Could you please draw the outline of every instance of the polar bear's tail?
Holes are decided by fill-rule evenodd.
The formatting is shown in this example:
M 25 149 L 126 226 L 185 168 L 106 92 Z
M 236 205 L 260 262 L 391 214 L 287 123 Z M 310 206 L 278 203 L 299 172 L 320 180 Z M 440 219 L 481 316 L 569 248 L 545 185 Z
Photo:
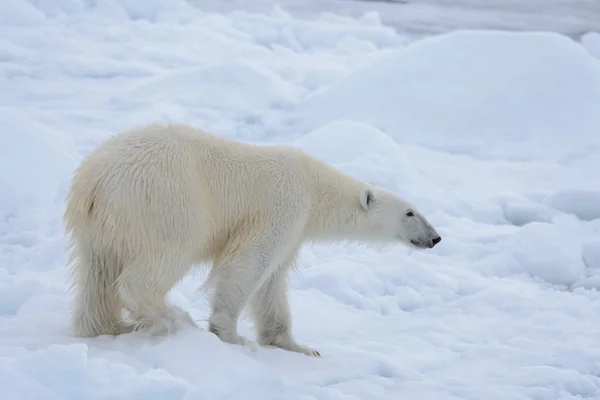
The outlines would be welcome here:
M 89 184 L 81 186 L 82 180 L 75 180 L 68 198 L 64 219 L 67 232 L 70 236 L 69 244 L 70 252 L 68 270 L 71 280 L 71 289 L 74 293 L 74 308 L 72 312 L 71 323 L 74 335 L 80 337 L 90 337 L 106 334 L 116 335 L 120 333 L 121 321 L 121 303 L 116 283 L 123 268 L 123 264 L 116 252 L 112 252 L 103 237 L 102 221 L 94 214 L 99 205 L 95 203 L 95 187 Z

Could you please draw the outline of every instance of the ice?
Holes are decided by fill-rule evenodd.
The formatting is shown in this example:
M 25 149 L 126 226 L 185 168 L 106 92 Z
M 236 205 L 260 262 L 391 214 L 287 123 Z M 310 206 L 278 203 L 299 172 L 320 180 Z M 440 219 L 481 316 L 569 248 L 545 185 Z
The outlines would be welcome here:
M 380 22 L 405 17 L 400 4 L 396 16 L 370 13 L 355 18 L 325 13 L 301 19 L 284 6 L 270 6 L 263 12 L 214 10 L 214 3 L 155 0 L 17 0 L 0 2 L 0 386 L 3 399 L 111 399 L 386 400 L 398 398 L 448 400 L 600 399 L 600 181 L 600 71 L 595 32 L 583 35 L 581 43 L 550 32 L 461 31 L 416 41 Z M 136 334 L 79 340 L 70 334 L 65 242 L 61 219 L 71 175 L 83 157 L 110 134 L 151 120 L 187 122 L 230 138 L 257 143 L 285 143 L 296 146 L 350 174 L 399 193 L 420 208 L 444 237 L 436 248 L 421 252 L 400 246 L 381 248 L 346 244 L 306 247 L 301 254 L 299 271 L 291 276 L 290 302 L 296 340 L 321 351 L 318 359 L 270 348 L 251 350 L 223 343 L 206 331 L 207 299 L 196 292 L 205 277 L 192 274 L 169 293 L 168 300 L 188 311 L 203 329 L 189 329 L 163 339 Z M 253 325 L 246 316 L 239 325 L 241 335 L 253 338 Z

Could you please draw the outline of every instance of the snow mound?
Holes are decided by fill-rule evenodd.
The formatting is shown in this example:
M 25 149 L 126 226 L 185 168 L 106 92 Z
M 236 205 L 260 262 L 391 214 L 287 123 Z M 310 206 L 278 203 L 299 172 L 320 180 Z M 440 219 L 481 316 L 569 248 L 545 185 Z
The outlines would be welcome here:
M 167 398 L 183 399 L 189 390 L 189 383 L 171 376 L 162 369 L 139 374 L 131 367 L 121 364 L 116 364 L 100 358 L 88 359 L 88 348 L 83 343 L 71 346 L 51 345 L 42 350 L 32 351 L 16 362 L 6 362 L 1 368 L 3 376 L 10 379 L 3 383 L 1 387 L 13 389 L 15 397 L 8 396 L 7 398 L 33 398 L 56 399 L 86 398 L 103 399 L 149 399 L 159 400 Z M 106 387 L 106 380 L 115 380 L 111 387 Z
M 600 236 L 598 241 L 590 242 L 585 244 L 583 250 L 583 258 L 586 265 L 589 269 L 595 270 L 600 273 Z
M 39 11 L 43 13 L 49 17 L 55 17 L 61 14 L 65 15 L 69 15 L 79 13 L 84 10 L 85 4 L 83 0 L 34 0 L 29 2 L 31 4 Z
M 139 115 L 131 122 L 139 123 L 160 118 L 182 122 L 190 122 L 188 115 L 218 116 L 222 124 L 226 119 L 238 124 L 243 128 L 250 129 L 255 126 L 260 127 L 265 122 L 262 114 L 265 109 L 284 109 L 290 107 L 289 103 L 295 94 L 288 84 L 284 82 L 276 75 L 253 63 L 233 61 L 226 61 L 212 65 L 163 74 L 126 89 L 120 93 L 111 97 L 108 103 L 115 111 L 131 110 Z
M 2 192 L 0 199 L 0 221 L 9 225 L 15 223 L 15 218 L 25 218 L 37 210 L 41 210 L 40 217 L 49 210 L 53 210 L 51 215 L 57 211 L 56 207 L 62 205 L 64 193 L 66 189 L 65 178 L 69 176 L 76 164 L 75 151 L 71 142 L 63 135 L 35 122 L 28 120 L 26 116 L 15 110 L 0 109 L 0 172 L 0 185 Z M 22 229 L 22 226 L 13 226 L 14 229 Z
M 28 49 L 18 46 L 4 39 L 0 38 L 0 62 L 4 62 L 21 61 L 28 59 L 32 56 L 32 52 Z
M 503 206 L 504 217 L 511 223 L 517 226 L 522 226 L 534 222 L 544 222 L 549 223 L 557 216 L 561 214 L 560 212 L 548 206 L 530 201 L 524 200 L 515 200 L 504 203 Z
M 274 90 L 274 77 L 263 71 L 258 67 L 246 63 L 236 62 L 229 62 L 202 68 L 192 69 L 186 72 L 179 72 L 165 75 L 150 80 L 130 90 L 128 97 L 135 98 L 148 103 L 159 101 L 168 94 L 172 93 L 176 100 L 188 100 L 187 105 L 191 107 L 211 106 L 217 109 L 221 109 L 231 105 L 239 107 L 252 105 L 257 109 L 267 106 Z
M 44 24 L 46 19 L 43 13 L 38 10 L 35 6 L 24 0 L 14 0 L 12 1 L 4 1 L 0 2 L 0 25 L 5 26 L 32 26 Z
M 554 219 L 551 224 L 534 222 L 526 225 L 516 233 L 508 238 L 505 244 L 509 253 L 514 257 L 515 263 L 513 272 L 518 273 L 523 272 L 552 284 L 570 286 L 585 277 L 586 266 L 582 257 L 583 248 L 581 228 L 577 221 L 568 216 L 562 216 Z
M 584 48 L 592 55 L 600 60 L 600 33 L 594 32 L 589 32 L 581 37 L 581 43 Z
M 415 177 L 414 171 L 411 167 L 402 149 L 394 140 L 384 133 L 366 124 L 345 120 L 340 120 L 329 123 L 305 135 L 293 142 L 294 146 L 363 180 L 390 188 L 404 186 Z M 404 182 L 403 186 L 400 181 Z
M 600 236 L 599 234 L 595 240 L 586 241 L 583 245 L 583 250 L 582 254 L 583 260 L 587 269 L 587 277 L 577 282 L 573 285 L 573 289 L 580 288 L 600 290 Z
M 583 48 L 566 37 L 549 33 L 467 32 L 447 34 L 418 41 L 370 66 L 352 74 L 337 84 L 310 98 L 298 107 L 294 120 L 307 131 L 334 120 L 351 119 L 369 124 L 385 132 L 400 143 L 411 143 L 451 152 L 468 154 L 483 158 L 496 157 L 510 159 L 562 159 L 598 147 L 600 140 L 597 129 L 600 124 L 600 64 Z
M 547 204 L 552 207 L 565 213 L 572 214 L 583 220 L 588 220 L 588 221 L 600 218 L 600 191 L 584 190 L 566 190 L 555 193 L 547 199 Z
M 389 160 L 394 160 L 402 157 L 400 146 L 384 133 L 368 125 L 351 121 L 343 120 L 332 122 L 309 133 L 294 142 L 294 145 L 313 155 L 327 162 L 334 164 L 340 164 L 350 162 L 366 155 L 377 155 Z

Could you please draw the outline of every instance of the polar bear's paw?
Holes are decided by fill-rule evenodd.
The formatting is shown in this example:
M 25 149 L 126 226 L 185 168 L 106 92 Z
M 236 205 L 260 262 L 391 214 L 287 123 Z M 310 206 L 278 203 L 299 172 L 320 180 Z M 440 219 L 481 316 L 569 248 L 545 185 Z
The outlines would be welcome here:
M 188 326 L 196 328 L 200 328 L 199 327 L 188 312 L 183 310 L 177 306 L 172 306 L 172 309 L 177 320 L 177 324 L 181 326 Z
M 143 332 L 149 334 L 153 336 L 166 336 L 175 333 L 178 329 L 178 325 L 176 319 L 168 317 L 157 317 L 149 318 L 145 317 L 136 319 L 134 323 L 134 331 L 139 332 Z
M 235 330 L 232 329 L 220 328 L 215 324 L 209 323 L 209 331 L 217 336 L 222 342 L 232 344 L 239 345 L 247 348 L 252 351 L 257 351 L 258 347 L 256 343 L 244 337 L 237 334 Z
M 321 356 L 319 352 L 315 349 L 311 348 L 307 346 L 300 345 L 296 343 L 291 343 L 284 346 L 282 345 L 275 346 L 281 348 L 283 348 L 282 349 L 303 354 L 312 357 L 316 358 L 320 358 Z
M 316 350 L 309 347 L 298 344 L 288 333 L 281 332 L 273 336 L 269 337 L 268 335 L 263 334 L 260 340 L 260 343 L 265 346 L 276 347 L 285 350 L 298 353 L 304 354 L 308 356 L 317 358 L 321 357 L 320 353 Z
M 248 349 L 253 352 L 257 351 L 258 347 L 258 345 L 253 341 L 246 338 L 242 336 L 238 336 L 242 346 Z
M 214 332 L 220 340 L 226 343 L 232 344 L 239 345 L 248 349 L 253 352 L 259 349 L 255 342 L 237 334 L 236 333 L 219 331 L 220 332 Z
M 315 349 L 313 349 L 309 347 L 304 346 L 300 346 L 298 347 L 299 351 L 298 352 L 302 353 L 308 356 L 310 356 L 316 358 L 320 358 L 321 356 L 319 352 Z
M 124 328 L 127 331 L 132 331 L 143 332 L 155 336 L 165 336 L 176 333 L 181 330 L 187 327 L 198 327 L 189 314 L 183 310 L 177 307 L 171 307 L 166 309 L 161 313 L 134 317 L 134 320 L 132 324 Z

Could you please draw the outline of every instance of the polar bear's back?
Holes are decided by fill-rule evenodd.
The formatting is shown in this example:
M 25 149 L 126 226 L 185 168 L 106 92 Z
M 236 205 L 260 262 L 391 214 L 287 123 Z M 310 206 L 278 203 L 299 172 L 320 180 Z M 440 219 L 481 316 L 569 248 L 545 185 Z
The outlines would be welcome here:
M 191 248 L 204 242 L 217 246 L 243 219 L 259 217 L 270 218 L 276 212 L 297 211 L 306 201 L 306 189 L 300 175 L 298 154 L 292 149 L 249 145 L 219 137 L 185 125 L 169 124 L 153 124 L 134 129 L 109 138 L 90 154 L 82 163 L 74 178 L 69 203 L 70 226 L 76 228 L 86 226 L 104 230 L 97 235 L 115 243 L 122 242 L 135 253 L 140 251 L 139 246 L 151 247 L 160 243 L 169 243 Z

